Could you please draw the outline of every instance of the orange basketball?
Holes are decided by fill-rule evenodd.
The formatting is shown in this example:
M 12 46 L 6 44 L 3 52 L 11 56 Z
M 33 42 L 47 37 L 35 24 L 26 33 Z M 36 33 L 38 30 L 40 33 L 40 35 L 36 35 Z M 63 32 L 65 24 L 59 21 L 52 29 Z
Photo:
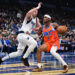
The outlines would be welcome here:
M 57 28 L 57 32 L 60 34 L 65 34 L 67 31 L 67 27 L 65 26 L 60 26 Z

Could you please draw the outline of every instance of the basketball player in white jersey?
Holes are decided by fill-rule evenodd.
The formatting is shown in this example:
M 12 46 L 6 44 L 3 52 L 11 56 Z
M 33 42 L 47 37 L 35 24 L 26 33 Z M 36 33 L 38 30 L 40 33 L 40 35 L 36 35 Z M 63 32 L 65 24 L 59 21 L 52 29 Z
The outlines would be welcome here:
M 0 58 L 0 65 L 2 62 L 10 58 L 17 57 L 17 56 L 21 56 L 24 51 L 24 49 L 25 49 L 26 45 L 28 45 L 28 48 L 22 59 L 22 61 L 23 61 L 24 65 L 29 66 L 28 59 L 27 59 L 30 53 L 34 51 L 34 48 L 37 46 L 37 42 L 34 40 L 33 37 L 30 36 L 30 34 L 32 32 L 32 30 L 35 30 L 35 31 L 38 30 L 41 27 L 41 25 L 38 18 L 35 17 L 37 16 L 38 13 L 38 9 L 40 9 L 42 4 L 41 1 L 36 8 L 34 8 L 29 11 L 28 11 L 28 13 L 27 13 L 23 22 L 21 29 L 19 29 L 19 32 L 18 31 L 17 40 L 18 40 L 18 47 L 17 47 L 17 51 L 16 52 L 13 52 L 8 55 L 2 58 Z M 34 29 L 33 27 L 35 27 Z M 36 20 L 38 20 L 36 21 Z M 38 23 L 36 24 L 36 23 Z M 38 25 L 36 26 L 36 25 Z M 34 26 L 33 25 L 34 25 Z

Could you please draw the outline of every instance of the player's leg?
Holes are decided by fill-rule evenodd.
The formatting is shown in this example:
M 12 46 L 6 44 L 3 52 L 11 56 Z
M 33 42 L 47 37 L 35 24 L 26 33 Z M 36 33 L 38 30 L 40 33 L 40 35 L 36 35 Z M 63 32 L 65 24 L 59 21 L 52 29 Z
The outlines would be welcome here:
M 28 56 L 29 56 L 31 52 L 33 52 L 35 47 L 37 46 L 37 42 L 35 40 L 33 41 L 29 41 L 33 43 L 29 45 L 27 50 L 22 59 L 22 61 L 23 61 L 25 66 L 29 66 L 28 60 Z
M 47 46 L 48 45 L 44 44 L 42 45 L 38 48 L 37 52 L 36 56 L 37 54 L 37 62 L 40 63 L 41 59 L 41 54 L 42 52 L 46 52 L 47 50 Z
M 18 35 L 17 39 L 19 43 L 17 49 L 17 51 L 15 52 L 13 52 L 2 58 L 0 58 L 0 64 L 4 61 L 10 58 L 17 57 L 17 56 L 21 56 L 26 46 L 27 45 L 23 43 L 23 39 L 21 38 L 24 36 L 20 35 L 22 36 Z
M 56 51 L 57 51 L 57 46 L 52 46 L 50 52 L 55 58 L 61 62 L 64 67 L 64 69 L 63 73 L 67 72 L 68 70 L 68 65 L 66 63 Z
M 23 57 L 23 58 L 27 58 L 30 54 L 30 53 L 34 51 L 34 49 L 37 45 L 37 43 L 32 37 L 31 39 L 33 40 L 29 41 L 30 43 L 31 44 L 27 43 L 29 44 L 28 47 L 27 51 L 26 52 Z
M 27 35 L 23 36 L 25 42 L 24 42 L 27 46 L 28 44 L 28 48 L 23 57 L 22 60 L 25 66 L 29 66 L 28 60 L 28 56 L 29 56 L 31 52 L 33 52 L 35 47 L 37 46 L 37 42 L 30 36 L 26 34 Z
M 13 52 L 2 58 L 0 58 L 0 64 L 4 61 L 10 58 L 17 57 L 17 56 L 21 56 L 24 50 L 25 49 L 19 49 L 15 52 Z M 25 47 L 24 46 L 24 48 L 25 48 Z
M 33 69 L 34 72 L 38 72 L 42 71 L 42 66 L 40 62 L 41 62 L 41 54 L 42 52 L 46 52 L 47 50 L 47 46 L 48 45 L 44 44 L 42 45 L 38 48 L 37 52 L 36 56 L 37 54 L 37 66 L 38 68 L 37 69 Z

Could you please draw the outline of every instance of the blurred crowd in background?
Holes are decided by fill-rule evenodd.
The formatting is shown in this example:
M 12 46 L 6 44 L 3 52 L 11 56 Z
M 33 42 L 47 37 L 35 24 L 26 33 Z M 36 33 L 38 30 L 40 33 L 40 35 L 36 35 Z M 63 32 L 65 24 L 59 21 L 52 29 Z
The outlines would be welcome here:
M 16 7 L 4 7 L 0 8 L 0 52 L 6 52 L 8 51 L 9 53 L 13 51 L 16 51 L 18 42 L 17 43 L 16 36 L 16 32 L 17 32 L 19 28 L 21 28 L 25 15 L 26 14 L 28 10 L 30 10 L 32 6 L 28 6 L 27 8 L 27 6 L 22 8 Z M 70 44 L 71 46 L 71 50 L 75 50 L 75 17 L 71 16 L 72 15 L 67 15 L 66 12 L 63 12 L 63 14 L 54 10 L 53 10 L 49 8 L 48 8 L 44 9 L 46 8 L 42 9 L 42 7 L 39 11 L 38 17 L 39 17 L 41 24 L 42 25 L 43 25 L 43 21 L 42 21 L 44 13 L 45 14 L 49 14 L 52 18 L 52 22 L 55 22 L 59 24 L 60 25 L 66 25 L 68 29 L 66 34 L 62 36 L 60 34 L 59 36 L 61 43 L 62 45 L 62 43 L 66 44 Z M 41 40 L 37 39 L 38 44 L 40 45 L 40 41 Z

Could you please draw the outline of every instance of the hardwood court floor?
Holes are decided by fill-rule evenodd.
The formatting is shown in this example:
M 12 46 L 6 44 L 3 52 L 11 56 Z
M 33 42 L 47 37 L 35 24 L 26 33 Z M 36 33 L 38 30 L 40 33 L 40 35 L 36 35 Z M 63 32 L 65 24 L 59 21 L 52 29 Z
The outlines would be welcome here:
M 75 75 L 75 68 L 71 69 L 73 68 L 69 69 L 69 71 L 65 74 L 64 74 L 61 72 L 63 71 L 57 68 L 52 68 L 52 65 L 50 69 L 50 65 L 49 67 L 43 67 L 44 71 L 42 72 L 32 72 L 32 69 L 36 67 L 36 65 L 32 63 L 31 62 L 31 66 L 30 67 L 26 67 L 21 63 L 17 63 L 15 64 L 4 64 L 0 65 L 0 75 L 25 75 L 26 74 L 26 70 L 27 70 L 31 71 L 31 75 Z M 45 64 L 44 62 L 43 64 Z M 74 64 L 74 66 L 75 66 L 75 65 Z
M 68 72 L 65 74 L 61 73 L 62 70 L 49 71 L 37 72 L 31 72 L 31 75 L 75 75 L 75 69 L 70 69 L 69 72 Z M 1 75 L 25 75 L 26 73 L 27 72 L 22 72 L 20 73 L 10 73 L 0 74 Z

